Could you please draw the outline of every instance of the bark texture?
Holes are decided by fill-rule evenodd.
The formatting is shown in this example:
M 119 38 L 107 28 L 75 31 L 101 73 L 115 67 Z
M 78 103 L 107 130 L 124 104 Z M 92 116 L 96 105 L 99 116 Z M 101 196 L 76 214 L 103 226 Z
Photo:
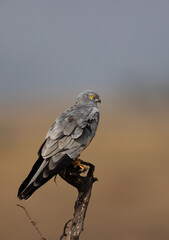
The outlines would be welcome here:
M 76 202 L 75 202 L 73 219 L 68 221 L 65 225 L 62 236 L 61 235 L 60 240 L 79 240 L 81 232 L 83 231 L 84 222 L 88 205 L 90 200 L 91 193 L 93 184 L 98 179 L 93 176 L 95 167 L 91 163 L 85 162 L 81 160 L 82 164 L 88 167 L 86 176 L 82 176 L 80 175 L 81 171 L 80 169 L 69 168 L 62 171 L 60 173 L 61 178 L 62 178 L 78 190 L 78 196 Z M 71 222 L 71 224 L 69 228 L 68 225 L 70 222 Z

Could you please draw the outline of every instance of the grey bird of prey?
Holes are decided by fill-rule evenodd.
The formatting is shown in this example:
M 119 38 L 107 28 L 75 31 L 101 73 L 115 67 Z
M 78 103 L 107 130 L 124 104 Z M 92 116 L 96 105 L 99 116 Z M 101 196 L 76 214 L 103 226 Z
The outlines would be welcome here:
M 99 120 L 99 111 L 97 105 L 98 102 L 101 102 L 100 98 L 98 94 L 90 90 L 86 90 L 79 94 L 74 105 L 69 109 L 63 112 L 56 120 L 48 132 L 45 140 L 41 146 L 38 153 L 39 158 L 35 163 L 32 169 L 27 177 L 23 182 L 20 187 L 18 191 L 18 199 L 27 199 L 40 187 L 53 177 L 57 175 L 62 170 L 72 164 L 73 160 L 77 160 L 81 153 L 89 144 L 95 135 L 97 128 Z

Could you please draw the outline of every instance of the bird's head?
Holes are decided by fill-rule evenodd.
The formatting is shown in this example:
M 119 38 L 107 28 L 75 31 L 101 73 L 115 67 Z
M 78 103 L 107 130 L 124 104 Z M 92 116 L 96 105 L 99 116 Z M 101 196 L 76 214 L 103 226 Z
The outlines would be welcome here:
M 90 105 L 94 105 L 92 104 L 96 105 L 97 103 L 101 103 L 101 100 L 99 96 L 96 92 L 89 90 L 85 90 L 85 91 L 81 93 L 77 96 L 76 103 L 77 104 Z

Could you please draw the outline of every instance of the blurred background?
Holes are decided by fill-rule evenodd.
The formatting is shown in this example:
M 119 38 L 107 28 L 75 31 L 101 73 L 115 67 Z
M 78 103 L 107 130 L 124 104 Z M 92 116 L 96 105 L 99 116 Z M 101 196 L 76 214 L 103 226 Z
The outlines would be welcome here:
M 77 95 L 85 89 L 92 89 L 100 94 L 102 101 L 100 106 L 101 117 L 98 130 L 95 139 L 82 155 L 82 159 L 94 163 L 96 167 L 95 175 L 100 180 L 94 184 L 91 199 L 86 216 L 84 230 L 81 236 L 82 240 L 88 239 L 97 240 L 107 239 L 126 240 L 169 240 L 169 149 L 168 145 L 169 125 L 169 1 L 145 0 L 104 0 L 68 1 L 22 0 L 8 1 L 0 0 L 0 109 L 1 113 L 0 124 L 0 150 L 1 154 L 0 167 L 1 171 L 0 178 L 1 195 L 0 200 L 1 215 L 0 222 L 0 239 L 6 240 L 15 239 L 40 239 L 21 209 L 15 205 L 19 203 L 25 206 L 43 234 L 48 240 L 59 239 L 66 221 L 72 218 L 74 203 L 77 196 L 77 191 L 58 177 L 56 186 L 53 179 L 36 192 L 30 200 L 21 202 L 15 197 L 19 186 L 29 172 L 37 157 L 37 152 L 48 130 L 58 115 L 73 104 Z

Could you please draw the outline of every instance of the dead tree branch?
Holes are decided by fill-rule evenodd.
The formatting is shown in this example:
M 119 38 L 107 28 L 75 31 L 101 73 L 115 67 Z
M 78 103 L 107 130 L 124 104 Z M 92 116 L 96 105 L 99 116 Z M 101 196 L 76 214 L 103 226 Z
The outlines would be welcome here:
M 93 183 L 98 180 L 98 179 L 93 176 L 95 168 L 95 166 L 90 163 L 81 160 L 82 164 L 88 167 L 83 170 L 82 171 L 80 167 L 75 168 L 72 166 L 61 171 L 59 175 L 60 175 L 62 179 L 63 179 L 78 190 L 78 196 L 76 202 L 75 202 L 73 219 L 72 219 L 67 222 L 66 223 L 64 227 L 62 237 L 61 235 L 60 240 L 79 240 L 81 232 L 83 231 L 84 221 L 86 214 L 87 208 L 90 200 Z M 42 235 L 35 221 L 33 221 L 25 207 L 19 204 L 17 204 L 17 206 L 23 209 L 27 217 L 41 238 L 41 240 L 47 240 Z M 86 171 L 88 171 L 87 172 L 86 176 L 82 176 L 79 174 Z M 71 224 L 69 228 L 68 225 L 70 222 L 71 222 Z
M 26 215 L 30 222 L 36 230 L 39 235 L 41 238 L 41 240 L 45 240 L 47 239 L 43 237 L 38 227 L 37 228 L 37 223 L 34 221 L 33 221 L 25 207 L 19 204 L 17 204 L 17 206 L 23 209 Z
M 91 163 L 85 162 L 81 160 L 82 164 L 89 167 L 88 171 L 86 176 L 82 176 L 80 175 L 81 171 L 73 168 L 64 169 L 64 170 L 60 172 L 60 176 L 67 182 L 77 189 L 78 191 L 78 196 L 76 202 L 75 202 L 73 219 L 68 221 L 65 225 L 63 233 L 61 237 L 60 236 L 60 240 L 79 240 L 80 235 L 83 230 L 84 222 L 84 221 L 86 214 L 87 209 L 90 199 L 92 188 L 93 183 L 98 180 L 93 175 L 95 168 Z M 68 227 L 68 224 L 71 220 L 71 226 L 70 226 L 68 231 L 66 231 Z

